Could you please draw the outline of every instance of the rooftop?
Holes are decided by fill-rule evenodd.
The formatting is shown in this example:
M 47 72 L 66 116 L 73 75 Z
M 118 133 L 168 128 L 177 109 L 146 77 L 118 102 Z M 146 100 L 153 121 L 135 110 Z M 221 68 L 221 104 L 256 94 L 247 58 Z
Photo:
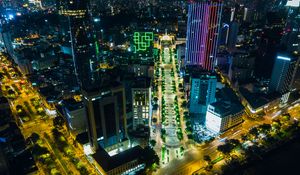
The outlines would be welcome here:
M 231 88 L 225 87 L 218 91 L 217 96 L 217 102 L 210 104 L 215 108 L 215 112 L 216 112 L 222 115 L 222 117 L 226 117 L 226 116 L 235 114 L 241 112 L 244 108 L 244 107 L 241 103 L 238 97 L 235 93 Z
M 99 148 L 96 153 L 92 155 L 93 157 L 102 168 L 107 172 L 124 164 L 130 162 L 134 160 L 140 160 L 141 156 L 142 154 L 143 156 L 143 149 L 139 146 L 135 146 L 137 147 L 134 147 L 125 151 L 113 156 L 109 156 L 109 155 L 105 150 L 100 147 Z
M 249 91 L 248 89 L 242 87 L 238 89 L 242 95 L 250 105 L 253 109 L 256 109 L 261 107 L 276 99 L 280 97 L 280 94 L 276 93 L 267 94 L 259 93 L 254 93 Z
M 133 85 L 132 88 L 149 88 L 150 86 L 150 78 L 146 77 L 138 77 L 140 78 L 136 78 L 136 80 L 135 80 Z

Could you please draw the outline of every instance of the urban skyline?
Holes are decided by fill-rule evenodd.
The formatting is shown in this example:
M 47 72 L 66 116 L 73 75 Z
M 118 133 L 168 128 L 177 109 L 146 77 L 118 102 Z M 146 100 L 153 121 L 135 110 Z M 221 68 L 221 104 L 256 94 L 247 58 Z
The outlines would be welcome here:
M 2 0 L 0 7 L 0 174 L 7 175 L 39 174 L 46 175 L 183 175 L 297 174 L 297 159 L 300 155 L 298 148 L 300 144 L 300 71 L 299 67 L 300 39 L 300 0 L 191 0 L 187 1 L 173 0 Z

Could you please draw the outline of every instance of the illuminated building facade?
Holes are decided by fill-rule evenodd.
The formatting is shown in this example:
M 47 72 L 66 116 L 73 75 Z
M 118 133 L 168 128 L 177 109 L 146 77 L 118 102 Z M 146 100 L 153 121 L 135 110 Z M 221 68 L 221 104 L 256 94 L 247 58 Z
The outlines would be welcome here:
M 225 102 L 216 102 L 209 105 L 208 108 L 206 115 L 206 120 L 205 124 L 207 129 L 213 132 L 218 133 L 223 132 L 234 126 L 235 126 L 243 122 L 243 117 L 244 111 L 242 105 L 238 105 L 227 102 L 223 101 Z
M 293 59 L 290 57 L 285 56 L 281 55 L 278 55 L 275 61 L 273 68 L 270 82 L 269 89 L 270 92 L 278 92 L 282 94 L 289 92 L 291 89 L 292 84 L 294 80 L 295 75 L 297 71 L 297 68 L 299 63 L 299 59 Z
M 216 76 L 204 74 L 202 75 L 198 76 L 192 76 L 190 80 L 191 87 L 190 96 L 190 104 L 189 111 L 191 114 L 195 114 L 196 116 L 200 116 L 200 118 L 199 122 L 202 123 L 204 122 L 204 117 L 201 117 L 201 115 L 205 116 L 206 111 L 209 104 L 215 102 L 215 97 L 217 80 Z
M 100 90 L 97 92 L 89 92 L 83 91 L 84 98 L 84 102 L 86 106 L 87 114 L 87 122 L 88 126 L 89 142 L 91 147 L 95 152 L 99 146 L 106 149 L 107 148 L 109 149 L 117 145 L 125 138 L 127 138 L 126 117 L 126 108 L 125 91 L 122 85 L 114 87 L 104 90 Z
M 207 129 L 213 132 L 218 133 L 223 132 L 234 126 L 235 126 L 243 122 L 243 115 L 245 114 L 244 110 L 244 106 L 241 103 L 238 96 L 237 96 L 233 90 L 227 87 L 224 87 L 218 91 L 218 97 L 216 102 L 209 104 L 207 109 L 205 125 Z
M 146 78 L 140 78 L 139 80 L 135 81 L 135 83 L 132 88 L 132 94 L 133 122 L 133 127 L 134 131 L 138 126 L 147 127 L 149 126 L 149 120 L 151 120 L 152 109 L 151 102 L 151 92 L 150 79 Z
M 188 12 L 187 35 L 187 39 L 185 61 L 185 65 L 201 65 L 204 69 L 209 70 L 213 70 L 216 63 L 216 57 L 218 46 L 218 41 L 220 26 L 222 9 L 222 5 L 223 5 L 221 0 L 204 0 L 202 1 L 194 1 L 189 4 Z
M 135 32 L 133 38 L 133 52 L 139 57 L 152 57 L 153 55 L 153 46 L 154 36 L 153 32 Z

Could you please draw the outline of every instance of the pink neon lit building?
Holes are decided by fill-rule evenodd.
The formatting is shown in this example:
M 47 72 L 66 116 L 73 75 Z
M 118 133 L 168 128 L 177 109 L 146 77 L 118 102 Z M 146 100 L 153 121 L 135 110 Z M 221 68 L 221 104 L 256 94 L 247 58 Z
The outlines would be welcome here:
M 201 65 L 204 69 L 209 70 L 213 70 L 216 63 L 216 57 L 218 46 L 218 38 L 220 26 L 222 9 L 222 4 L 223 6 L 222 0 L 194 0 L 196 1 L 191 1 L 189 5 L 187 31 L 187 39 L 185 61 L 185 65 Z

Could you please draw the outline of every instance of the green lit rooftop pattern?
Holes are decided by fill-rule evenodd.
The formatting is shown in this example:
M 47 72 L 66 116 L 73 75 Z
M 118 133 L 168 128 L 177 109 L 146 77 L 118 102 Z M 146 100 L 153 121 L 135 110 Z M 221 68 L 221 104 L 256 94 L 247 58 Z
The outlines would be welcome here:
M 144 52 L 148 50 L 151 46 L 153 42 L 154 38 L 153 32 L 135 32 L 134 35 L 134 40 L 133 38 L 134 44 L 134 52 L 136 53 L 142 51 L 140 52 Z

